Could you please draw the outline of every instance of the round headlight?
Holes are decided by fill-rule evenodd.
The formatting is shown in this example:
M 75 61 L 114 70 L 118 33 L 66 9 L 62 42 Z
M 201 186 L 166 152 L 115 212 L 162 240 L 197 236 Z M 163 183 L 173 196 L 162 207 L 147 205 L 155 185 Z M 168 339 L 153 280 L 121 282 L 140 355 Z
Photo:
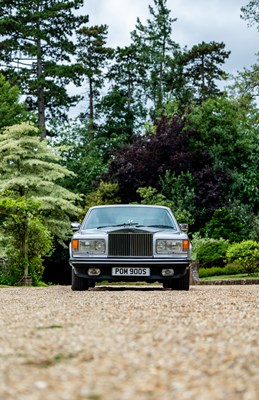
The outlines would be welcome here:
M 95 246 L 95 250 L 96 250 L 100 252 L 104 252 L 104 241 L 96 241 Z
M 166 241 L 159 240 L 157 243 L 157 251 L 162 251 L 166 249 Z

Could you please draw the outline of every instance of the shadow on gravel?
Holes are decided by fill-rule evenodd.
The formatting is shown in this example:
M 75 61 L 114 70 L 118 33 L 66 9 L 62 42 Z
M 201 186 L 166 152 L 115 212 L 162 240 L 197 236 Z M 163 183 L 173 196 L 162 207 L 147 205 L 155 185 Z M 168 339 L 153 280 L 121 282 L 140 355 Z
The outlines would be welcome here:
M 150 287 L 144 286 L 97 286 L 97 287 L 89 289 L 91 291 L 165 291 L 169 289 L 164 289 L 163 287 L 157 286 L 148 286 Z

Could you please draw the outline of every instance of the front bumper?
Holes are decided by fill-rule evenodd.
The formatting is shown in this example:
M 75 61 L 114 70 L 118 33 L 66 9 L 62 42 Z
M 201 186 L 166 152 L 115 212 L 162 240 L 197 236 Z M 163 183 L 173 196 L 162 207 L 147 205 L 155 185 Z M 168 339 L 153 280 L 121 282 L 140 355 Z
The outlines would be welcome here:
M 139 258 L 125 259 L 117 258 L 107 259 L 109 258 L 101 259 L 86 259 L 70 258 L 69 262 L 77 276 L 81 278 L 86 278 L 93 281 L 98 282 L 106 280 L 110 282 L 126 281 L 137 282 L 135 281 L 156 282 L 164 282 L 173 279 L 177 279 L 183 277 L 188 271 L 191 260 L 187 259 L 174 259 L 170 258 L 156 259 Z M 112 276 L 112 268 L 117 267 L 121 268 L 130 266 L 139 267 L 146 267 L 150 268 L 150 276 Z M 101 274 L 97 276 L 88 276 L 88 270 L 88 268 L 95 267 L 101 269 Z M 174 275 L 169 277 L 164 277 L 161 273 L 162 269 L 166 269 L 170 268 L 174 270 Z

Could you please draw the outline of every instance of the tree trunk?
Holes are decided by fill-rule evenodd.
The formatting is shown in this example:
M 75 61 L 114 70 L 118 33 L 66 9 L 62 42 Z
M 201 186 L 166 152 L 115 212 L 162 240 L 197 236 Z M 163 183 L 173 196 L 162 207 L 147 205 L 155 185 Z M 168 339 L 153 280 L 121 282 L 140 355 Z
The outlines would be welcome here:
M 201 62 L 201 78 L 202 82 L 201 87 L 201 96 L 203 100 L 205 97 L 205 57 L 206 56 L 202 55 Z
M 41 84 L 37 89 L 38 101 L 38 123 L 41 129 L 41 139 L 45 139 L 47 134 L 46 128 L 45 111 L 45 107 L 44 90 Z
M 89 77 L 89 131 L 93 134 L 95 129 L 94 122 L 94 102 L 93 85 L 93 81 L 91 77 Z
M 38 82 L 37 90 L 37 94 L 38 116 L 38 123 L 41 129 L 41 139 L 45 139 L 47 134 L 46 129 L 45 108 L 45 101 L 44 90 L 43 86 L 40 82 L 43 77 L 42 53 L 41 46 L 41 42 L 39 38 L 37 40 L 37 79 L 39 83 Z
M 28 220 L 26 216 L 24 216 L 23 231 L 20 241 L 20 249 L 22 260 L 24 263 L 24 272 L 23 270 L 24 276 L 28 276 L 29 272 L 28 267 L 28 241 L 29 237 L 28 224 Z

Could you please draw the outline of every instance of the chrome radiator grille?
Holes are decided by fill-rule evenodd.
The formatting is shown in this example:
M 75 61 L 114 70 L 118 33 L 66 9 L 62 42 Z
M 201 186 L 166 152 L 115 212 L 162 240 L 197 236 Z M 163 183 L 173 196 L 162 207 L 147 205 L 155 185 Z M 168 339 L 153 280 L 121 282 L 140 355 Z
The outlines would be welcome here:
M 153 255 L 153 235 L 149 233 L 113 233 L 109 234 L 108 255 L 111 256 L 132 256 L 147 257 Z

